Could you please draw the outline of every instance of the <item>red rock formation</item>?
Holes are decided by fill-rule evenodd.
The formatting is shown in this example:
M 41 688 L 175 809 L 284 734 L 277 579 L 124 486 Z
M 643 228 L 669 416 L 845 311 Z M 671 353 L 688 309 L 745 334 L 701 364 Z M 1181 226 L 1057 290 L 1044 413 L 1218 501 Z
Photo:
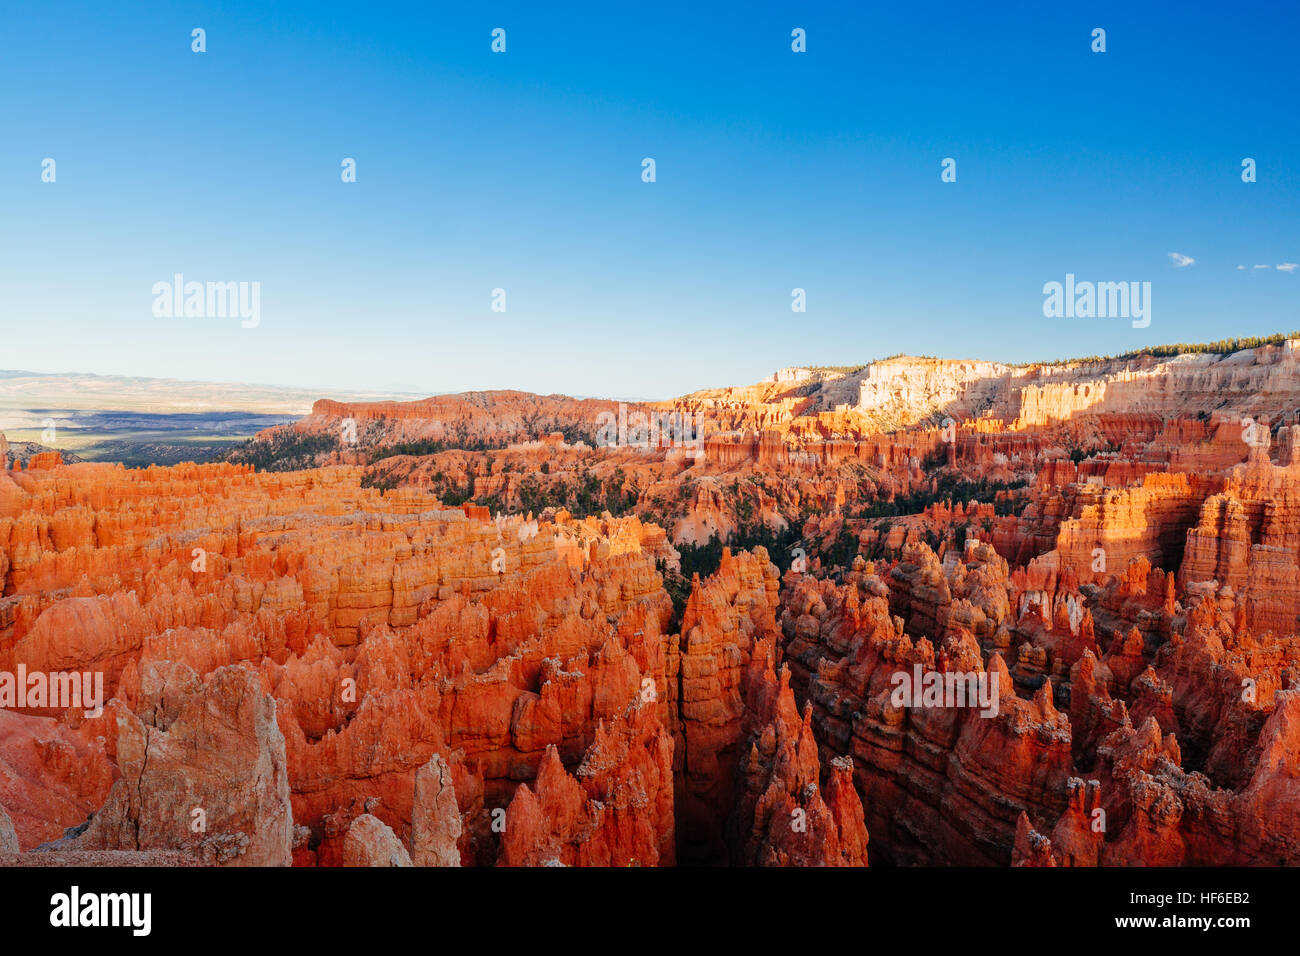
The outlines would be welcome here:
M 745 693 L 749 749 L 738 764 L 737 798 L 727 824 L 730 860 L 747 865 L 788 866 L 867 866 L 867 835 L 862 806 L 852 780 L 852 762 L 846 758 L 831 760 L 823 799 L 821 766 L 813 730 L 811 705 L 800 719 L 788 681 L 789 671 L 783 667 L 779 678 L 773 673 L 773 650 L 769 642 L 758 642 L 749 667 Z
M 147 665 L 137 712 L 115 706 L 118 738 L 115 757 L 121 774 L 84 833 L 70 842 L 68 849 L 111 850 L 189 849 L 206 862 L 218 865 L 265 866 L 290 865 L 293 826 L 283 739 L 275 720 L 275 702 L 262 689 L 255 673 L 240 667 L 220 667 L 203 683 L 186 665 L 152 665 Z M 164 666 L 172 672 L 163 677 L 157 670 Z
M 113 701 L 100 719 L 53 711 L 71 730 L 46 717 L 0 714 L 19 725 L 0 752 L 23 773 L 8 805 L 18 808 L 23 847 L 50 839 L 97 811 L 78 849 L 186 848 L 213 862 L 289 862 L 342 864 L 354 820 L 369 813 L 411 845 L 419 863 L 491 862 L 505 847 L 493 823 L 553 749 L 575 770 L 601 768 L 587 784 L 610 829 L 606 852 L 650 863 L 673 861 L 673 729 L 676 725 L 675 639 L 664 633 L 671 609 L 653 562 L 669 549 L 662 535 L 636 522 L 488 520 L 479 510 L 441 510 L 425 496 L 360 489 L 357 469 L 265 476 L 224 465 L 132 472 L 99 465 L 23 473 L 0 518 L 12 591 L 0 636 L 0 667 L 99 672 Z M 198 772 L 188 762 L 237 778 L 200 740 L 205 734 L 250 769 L 269 759 L 284 776 L 290 810 L 270 824 L 268 801 L 223 808 L 217 786 L 204 793 L 207 838 L 186 830 L 175 781 Z M 67 737 L 68 784 L 25 750 L 36 726 Z M 242 743 L 209 732 L 188 709 L 200 703 L 252 719 Z M 260 705 L 229 687 L 228 672 L 252 675 Z M 429 796 L 424 767 L 435 767 L 446 792 Z M 75 500 L 51 507 L 54 482 L 64 482 Z M 86 739 L 104 738 L 100 758 L 78 741 L 76 727 Z M 172 508 L 161 490 L 193 505 Z
M 319 404 L 308 420 L 263 437 L 266 449 L 339 432 L 318 457 L 348 464 L 273 474 L 234 464 L 130 470 L 33 454 L 26 468 L 0 473 L 0 671 L 98 673 L 110 698 L 101 714 L 49 701 L 0 712 L 0 797 L 23 855 L 86 853 L 213 863 L 483 865 L 866 864 L 868 839 L 877 862 L 1053 865 L 1295 862 L 1296 687 L 1300 687 L 1300 430 L 1277 413 L 1296 407 L 1293 344 L 1243 354 L 1020 367 L 894 359 L 853 371 L 789 370 L 751 388 L 714 390 L 632 410 L 702 418 L 703 457 L 662 439 L 607 449 L 563 437 L 592 428 L 611 404 L 486 392 L 406 404 Z M 676 574 L 708 552 L 673 548 L 735 533 L 774 544 L 722 555 L 718 571 L 684 582 Z M 899 679 L 994 691 L 982 701 L 898 699 Z M 193 809 L 205 810 L 205 830 L 188 829 Z
M 412 811 L 412 858 L 414 866 L 461 866 L 461 856 L 458 844 L 462 833 L 462 821 L 454 787 L 454 778 L 451 770 L 440 755 L 436 754 L 416 773 L 414 799 Z
M 684 856 L 717 859 L 724 855 L 723 818 L 734 800 L 734 782 L 741 753 L 745 707 L 743 681 L 757 640 L 776 638 L 779 633 L 774 616 L 780 583 L 764 549 L 735 557 L 725 548 L 717 574 L 706 583 L 696 578 L 682 617 L 680 656 L 680 737 L 677 805 L 679 842 Z
M 573 775 L 564 769 L 555 746 L 549 746 L 533 787 L 520 785 L 505 816 L 500 862 L 504 865 L 633 866 L 671 865 L 674 859 L 673 832 L 672 742 L 650 703 L 634 703 L 628 715 L 608 727 L 598 727 L 596 738 Z
M 377 818 L 369 814 L 363 814 L 352 821 L 343 844 L 343 865 L 348 866 L 373 867 L 410 867 L 412 863 L 406 849 L 390 828 Z

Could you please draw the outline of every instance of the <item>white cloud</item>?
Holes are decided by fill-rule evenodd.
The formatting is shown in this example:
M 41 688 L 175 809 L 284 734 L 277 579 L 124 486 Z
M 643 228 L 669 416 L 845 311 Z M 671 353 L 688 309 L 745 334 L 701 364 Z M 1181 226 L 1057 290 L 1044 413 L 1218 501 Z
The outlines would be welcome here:
M 1239 265 L 1235 268 L 1237 268 L 1237 270 L 1245 270 L 1246 267 L 1243 265 Z
M 1268 269 L 1271 267 L 1266 264 L 1255 264 L 1253 267 L 1255 270 Z
M 1195 258 L 1171 251 L 1168 255 L 1176 268 L 1181 268 L 1189 266 L 1195 262 Z
M 1279 271 L 1292 272 L 1300 268 L 1300 263 L 1289 262 L 1277 265 L 1276 267 Z

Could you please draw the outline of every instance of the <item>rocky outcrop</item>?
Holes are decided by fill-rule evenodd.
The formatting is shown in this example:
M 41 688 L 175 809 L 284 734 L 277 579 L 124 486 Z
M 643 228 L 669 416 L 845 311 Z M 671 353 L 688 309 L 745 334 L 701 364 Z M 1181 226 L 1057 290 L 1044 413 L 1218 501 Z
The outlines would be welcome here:
M 1295 351 L 1290 343 L 1226 357 L 1205 354 L 1018 367 L 899 358 L 852 371 L 796 369 L 745 389 L 718 389 L 635 409 L 707 418 L 701 458 L 667 442 L 599 449 L 578 438 L 608 405 L 501 392 L 401 404 L 320 404 L 307 421 L 264 437 L 262 451 L 333 463 L 300 471 L 262 472 L 238 463 L 134 470 L 38 455 L 0 477 L 0 674 L 74 672 L 103 679 L 103 711 L 44 699 L 0 708 L 0 795 L 22 857 L 171 860 L 217 864 L 374 865 L 866 865 L 900 865 L 1127 865 L 1294 861 L 1295 695 L 1300 684 L 1300 489 L 1293 405 Z M 715 534 L 770 545 L 724 550 Z
M 678 837 L 683 857 L 710 859 L 725 858 L 724 818 L 734 799 L 734 782 L 742 753 L 743 723 L 746 712 L 744 681 L 756 641 L 776 638 L 779 633 L 775 617 L 779 588 L 776 568 L 769 562 L 767 552 L 761 548 L 750 554 L 733 555 L 725 548 L 717 573 L 704 583 L 696 576 L 682 616 L 680 656 L 675 668 L 680 675 L 680 740 L 677 795 Z
M 458 846 L 462 832 L 462 822 L 454 788 L 453 773 L 441 756 L 436 754 L 416 772 L 412 819 L 412 861 L 415 866 L 455 867 L 462 865 Z
M 789 683 L 789 671 L 783 667 L 779 677 L 773 672 L 774 651 L 770 642 L 759 641 L 746 680 L 748 752 L 743 755 L 737 767 L 736 801 L 727 822 L 730 858 L 735 864 L 774 866 L 866 866 L 868 838 L 861 801 L 853 785 L 851 759 L 834 758 L 823 777 L 813 726 L 811 705 L 800 718 Z
M 289 866 L 293 825 L 283 736 L 277 726 L 275 701 L 263 692 L 256 673 L 236 665 L 217 669 L 204 683 L 184 665 L 147 665 L 136 712 L 120 706 L 112 708 L 117 728 L 116 758 L 120 776 L 86 830 L 66 848 L 97 850 L 152 850 L 191 849 L 211 865 Z
M 377 818 L 369 814 L 362 814 L 355 819 L 348 829 L 343 845 L 343 865 L 351 867 L 410 867 L 413 863 L 406 849 L 390 828 Z
M 0 855 L 9 854 L 17 854 L 21 851 L 17 835 L 11 820 L 1 805 L 0 808 Z
M 804 577 L 792 581 L 782 621 L 796 692 L 807 694 L 824 759 L 834 759 L 836 751 L 851 755 L 875 855 L 895 863 L 1009 863 L 1019 813 L 1055 818 L 1064 806 L 1064 783 L 1072 769 L 1068 718 L 1056 709 L 1050 682 L 1044 683 L 1031 701 L 1016 697 L 1010 672 L 995 651 L 985 667 L 979 645 L 965 623 L 975 619 L 966 605 L 959 620 L 948 606 L 941 615 L 949 630 L 937 652 L 928 638 L 909 636 L 902 617 L 890 616 L 889 586 L 864 565 L 838 588 Z M 977 695 L 931 701 L 897 696 L 900 678 L 912 682 L 916 673 L 941 681 L 961 673 L 964 686 L 985 688 L 983 707 Z M 960 590 L 979 596 L 985 560 L 996 559 L 991 553 L 972 561 L 971 566 L 954 563 L 954 574 L 943 577 L 950 594 L 960 566 Z M 918 550 L 919 567 L 934 561 Z M 1005 600 L 982 603 L 987 609 L 1005 606 Z
M 652 706 L 635 702 L 626 717 L 607 729 L 603 724 L 574 774 L 565 771 L 556 748 L 549 747 L 533 787 L 520 785 L 505 817 L 500 864 L 510 866 L 564 865 L 569 866 L 646 866 L 671 865 L 674 860 L 672 754 L 671 738 L 654 717 Z
M 0 537 L 13 567 L 0 636 L 0 667 L 101 673 L 110 702 L 99 719 L 54 709 L 48 715 L 0 713 L 15 729 L 0 749 L 19 781 L 11 798 L 25 846 L 48 840 L 95 812 L 90 827 L 75 838 L 83 851 L 184 847 L 212 862 L 343 864 L 353 821 L 368 814 L 390 829 L 420 865 L 495 862 L 508 848 L 513 862 L 535 851 L 497 826 L 522 786 L 534 781 L 549 751 L 587 787 L 591 825 L 608 833 L 603 845 L 583 831 L 566 835 L 581 852 L 653 864 L 675 859 L 672 767 L 677 716 L 677 638 L 665 633 L 672 607 L 654 563 L 676 557 L 660 530 L 627 520 L 493 518 L 482 508 L 444 509 L 423 495 L 362 489 L 359 469 L 262 476 L 227 466 L 181 466 L 141 473 L 100 465 L 22 473 L 0 516 Z M 66 753 L 68 783 L 45 769 L 49 754 Z M 244 771 L 285 792 L 235 787 Z M 228 716 L 216 733 L 204 723 L 207 711 Z M 202 810 L 205 830 L 188 830 L 194 809 Z M 187 509 L 167 508 L 168 494 L 191 502 Z M 56 485 L 73 497 L 53 508 Z M 55 749 L 42 742 L 53 734 L 68 738 Z

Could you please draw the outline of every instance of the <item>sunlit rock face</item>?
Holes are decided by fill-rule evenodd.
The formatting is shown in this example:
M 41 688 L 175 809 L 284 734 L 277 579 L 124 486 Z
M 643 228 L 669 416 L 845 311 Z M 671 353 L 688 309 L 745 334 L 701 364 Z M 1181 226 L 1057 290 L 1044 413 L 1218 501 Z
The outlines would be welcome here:
M 903 358 L 850 370 L 789 369 L 751 387 L 713 390 L 631 410 L 691 416 L 704 424 L 700 444 L 587 442 L 612 404 L 503 392 L 361 406 L 322 401 L 303 422 L 265 434 L 239 462 L 133 469 L 35 454 L 0 476 L 0 858 L 212 865 L 1112 865 L 1295 864 L 1300 862 L 1300 563 L 1297 352 L 1289 343 L 1239 353 L 1022 367 Z

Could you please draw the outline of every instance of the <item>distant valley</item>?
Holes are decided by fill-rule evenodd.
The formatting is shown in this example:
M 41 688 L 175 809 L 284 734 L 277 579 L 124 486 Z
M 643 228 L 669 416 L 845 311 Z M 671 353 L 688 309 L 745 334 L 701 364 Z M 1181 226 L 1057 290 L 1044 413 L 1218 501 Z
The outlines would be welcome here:
M 282 387 L 74 373 L 51 374 L 0 369 L 0 428 L 10 439 L 10 460 L 22 461 L 43 450 L 58 450 L 69 463 L 76 460 L 118 462 L 133 467 L 219 460 L 263 429 L 292 422 L 310 411 L 317 392 Z M 412 399 L 414 394 L 379 392 L 355 392 L 350 400 Z

